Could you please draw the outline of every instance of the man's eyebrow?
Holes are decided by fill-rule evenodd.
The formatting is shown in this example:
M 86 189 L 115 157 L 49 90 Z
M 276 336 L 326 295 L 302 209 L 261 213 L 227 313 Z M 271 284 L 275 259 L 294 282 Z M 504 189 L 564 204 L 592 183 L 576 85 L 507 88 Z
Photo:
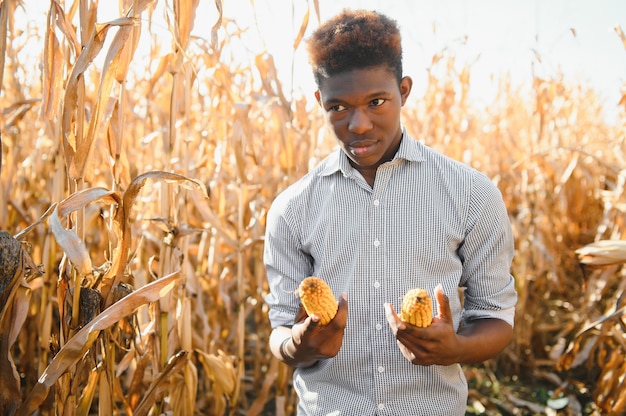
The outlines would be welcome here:
M 372 100 L 378 98 L 387 98 L 392 94 L 388 91 L 384 90 L 374 91 L 367 94 L 363 97 L 365 101 Z M 346 102 L 346 101 L 338 97 L 331 96 L 327 99 L 323 99 L 322 102 L 327 105 L 331 105 L 342 104 Z

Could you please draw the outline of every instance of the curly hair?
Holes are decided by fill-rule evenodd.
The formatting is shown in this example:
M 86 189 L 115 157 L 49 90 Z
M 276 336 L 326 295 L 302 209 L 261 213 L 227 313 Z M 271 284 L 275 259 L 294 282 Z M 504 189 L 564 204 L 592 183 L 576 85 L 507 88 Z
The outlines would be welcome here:
M 400 83 L 402 76 L 402 56 L 401 35 L 396 21 L 376 11 L 344 9 L 341 13 L 324 23 L 316 29 L 307 42 L 307 49 L 315 80 L 318 86 L 324 78 L 346 71 L 382 65 L 387 66 Z

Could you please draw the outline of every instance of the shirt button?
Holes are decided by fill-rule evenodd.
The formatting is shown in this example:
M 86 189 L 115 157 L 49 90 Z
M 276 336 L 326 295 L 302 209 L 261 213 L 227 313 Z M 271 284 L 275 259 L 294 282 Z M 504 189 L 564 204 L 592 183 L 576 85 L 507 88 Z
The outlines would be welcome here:
M 373 201 L 373 205 L 375 206 L 379 206 L 380 202 L 377 198 L 376 200 Z
M 380 324 L 376 324 L 375 329 L 376 327 L 376 330 L 380 331 L 382 329 L 382 325 Z
M 376 289 L 380 288 L 381 285 L 380 282 L 376 281 L 375 283 L 374 281 L 374 286 Z
M 383 410 L 385 407 L 386 406 L 382 403 L 379 403 L 377 407 L 378 407 L 379 410 Z
M 377 370 L 379 373 L 383 373 L 385 370 L 386 369 L 382 366 L 379 366 L 377 369 Z
M 374 240 L 374 243 L 373 243 L 375 247 L 381 246 L 379 245 L 381 244 L 380 241 L 378 239 Z

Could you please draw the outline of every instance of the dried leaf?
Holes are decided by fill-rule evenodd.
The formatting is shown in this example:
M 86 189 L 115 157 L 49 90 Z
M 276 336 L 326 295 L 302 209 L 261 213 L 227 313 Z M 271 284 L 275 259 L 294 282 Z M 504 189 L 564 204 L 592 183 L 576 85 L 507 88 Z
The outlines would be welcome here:
M 554 191 L 556 194 L 560 193 L 562 189 L 567 182 L 570 178 L 576 167 L 577 167 L 580 154 L 575 152 L 574 156 L 561 176 L 559 181 L 556 186 Z
M 154 6 L 158 0 L 128 0 L 124 3 L 127 3 L 129 7 L 126 16 L 129 17 L 136 17 L 140 15 L 147 9 L 151 6 Z
M 625 49 L 626 49 L 626 36 L 620 25 L 618 25 L 614 27 L 615 32 L 617 33 L 620 38 Z
M 148 179 L 162 181 L 168 183 L 175 183 L 187 189 L 200 189 L 204 195 L 207 195 L 206 186 L 201 181 L 178 174 L 164 171 L 150 171 L 142 174 L 136 177 L 124 194 L 123 203 L 124 208 L 129 214 L 129 211 L 132 207 L 136 198 Z
M 296 50 L 301 42 L 306 32 L 308 25 L 310 13 L 310 6 L 307 2 L 307 9 L 300 26 L 300 28 L 295 40 L 294 39 L 293 49 Z
M 72 126 L 72 122 L 76 111 L 84 111 L 84 109 L 78 108 L 78 83 L 86 70 L 101 50 L 104 44 L 106 34 L 111 26 L 106 25 L 96 25 L 92 31 L 92 36 L 80 53 L 76 62 L 73 67 L 65 88 L 65 95 L 63 100 L 62 123 L 62 131 L 64 139 L 64 147 L 65 159 L 71 168 L 71 177 L 77 178 L 73 162 L 74 156 L 77 146 L 73 148 L 67 141 L 69 136 L 75 134 Z
M 99 126 L 102 121 L 104 110 L 109 102 L 109 98 L 113 83 L 117 74 L 118 66 L 122 58 L 121 53 L 134 27 L 134 19 L 128 18 L 120 18 L 108 23 L 111 26 L 116 25 L 120 26 L 113 40 L 112 41 L 104 62 L 95 108 L 90 120 L 88 130 L 85 136 L 79 141 L 77 137 L 76 151 L 70 167 L 70 176 L 75 179 L 78 178 L 84 178 L 86 165 L 92 150 L 92 146 L 96 139 L 96 135 L 99 130 Z
M 11 1 L 3 1 L 0 5 L 0 93 L 2 93 L 3 79 L 4 72 L 5 66 L 6 48 L 7 40 L 7 30 L 9 26 L 9 18 L 14 16 L 15 8 L 16 3 Z
M 164 181 L 167 183 L 176 183 L 181 186 L 188 189 L 201 189 L 204 195 L 207 196 L 206 186 L 200 181 L 178 174 L 162 171 L 152 171 L 140 175 L 133 180 L 124 194 L 122 200 L 121 208 L 116 211 L 114 223 L 115 232 L 119 233 L 118 238 L 118 246 L 115 248 L 113 262 L 112 266 L 103 278 L 100 288 L 105 302 L 105 307 L 111 304 L 111 288 L 118 284 L 127 261 L 130 244 L 129 217 L 136 198 L 142 189 L 147 179 L 152 179 Z
M 61 246 L 69 260 L 70 260 L 81 276 L 86 276 L 92 274 L 92 266 L 91 259 L 83 241 L 78 236 L 75 232 L 69 229 L 65 229 L 61 224 L 61 220 L 72 212 L 83 208 L 87 205 L 98 200 L 108 204 L 119 204 L 118 199 L 114 196 L 114 192 L 101 188 L 90 188 L 76 193 L 70 196 L 56 206 L 53 214 L 50 218 L 50 226 L 57 242 Z
M 221 351 L 216 355 L 205 353 L 204 351 L 196 350 L 199 359 L 212 380 L 219 385 L 222 391 L 229 395 L 234 392 L 237 382 L 237 375 L 232 363 L 232 360 L 229 358 Z
M 170 377 L 182 369 L 184 364 L 189 360 L 188 353 L 189 352 L 181 351 L 169 359 L 165 367 L 152 382 L 147 390 L 147 392 L 140 403 L 134 410 L 134 416 L 147 416 L 155 401 L 155 399 L 161 389 L 164 389 L 168 387 Z
M 187 360 L 181 372 L 176 373 L 171 379 L 169 389 L 169 395 L 172 405 L 172 412 L 176 415 L 194 415 L 196 406 L 198 382 L 197 368 L 192 361 Z
M 138 308 L 151 302 L 155 302 L 172 290 L 175 284 L 180 278 L 180 273 L 176 272 L 154 281 L 138 289 L 121 300 L 103 311 L 91 322 L 80 330 L 71 338 L 67 342 L 54 357 L 26 398 L 19 410 L 21 416 L 31 415 L 43 402 L 48 394 L 48 390 L 67 369 L 78 361 L 97 339 L 100 331 L 105 330 L 134 312 Z
M 581 263 L 592 266 L 605 266 L 626 263 L 626 240 L 599 240 L 601 241 L 594 242 L 576 250 L 576 254 L 577 254 Z
M 5 231 L 0 231 L 0 414 L 4 415 L 13 413 L 21 401 L 20 384 L 20 378 L 16 370 L 11 356 L 10 349 L 23 325 L 27 315 L 30 296 L 30 289 L 26 283 L 26 277 L 32 269 L 37 270 L 30 257 L 24 250 L 21 243 Z
M 223 14 L 223 0 L 215 0 L 215 4 L 218 12 L 218 17 L 211 30 L 211 47 L 214 52 L 218 52 L 219 48 L 218 47 L 219 43 L 218 36 L 218 31 L 222 24 Z
M 269 400 L 270 395 L 272 390 L 275 386 L 278 375 L 278 366 L 281 365 L 277 360 L 272 360 L 268 371 L 262 385 L 262 389 L 257 393 L 254 401 L 248 411 L 247 416 L 258 416 L 262 414 L 266 404 Z
M 624 414 L 626 402 L 624 398 L 626 391 L 626 384 L 623 379 L 626 369 L 626 363 L 624 353 L 621 349 L 610 349 L 607 356 L 602 362 L 601 373 L 597 380 L 593 393 L 595 401 L 600 409 L 611 415 L 620 415 Z
M 178 47 L 183 51 L 185 51 L 187 47 L 188 41 L 195 19 L 195 14 L 199 1 L 200 0 L 174 0 L 174 14 L 176 21 L 176 32 L 174 38 L 176 41 Z
M 64 13 L 63 8 L 58 2 L 58 0 L 51 1 L 48 19 L 49 22 L 48 31 L 55 31 L 51 24 L 55 24 L 67 39 L 76 57 L 81 51 L 81 44 L 76 35 L 76 29 L 66 14 Z
M 63 74 L 62 70 L 63 62 L 63 57 L 55 31 L 53 26 L 54 22 L 52 16 L 57 17 L 57 6 L 55 2 L 52 2 L 47 25 L 45 46 L 44 47 L 43 74 L 43 110 L 44 116 L 51 120 L 55 118 L 60 107 L 63 88 Z
M 89 416 L 89 412 L 97 389 L 98 381 L 102 373 L 100 370 L 96 369 L 90 373 L 87 382 L 86 386 L 82 390 L 76 409 L 75 416 Z
M 20 120 L 21 121 L 28 112 L 34 105 L 39 103 L 41 101 L 38 99 L 32 99 L 28 100 L 19 100 L 3 111 L 3 113 L 6 117 L 4 120 L 4 129 L 5 131 L 17 124 Z
M 320 24 L 321 14 L 320 16 L 319 0 L 313 0 L 314 7 L 317 19 L 318 25 Z
M 110 380 L 106 371 L 102 371 L 99 378 L 98 395 L 98 410 L 99 414 L 104 415 L 114 415 L 113 407 L 114 409 L 114 399 L 111 385 Z
M 135 23 L 130 32 L 129 36 L 130 40 L 125 42 L 119 54 L 119 61 L 117 66 L 115 69 L 115 78 L 119 83 L 123 83 L 125 80 L 131 63 L 138 46 L 141 35 L 141 27 L 139 18 L 134 18 Z
M 224 240 L 224 244 L 230 247 L 237 247 L 239 244 L 235 232 L 229 228 L 223 219 L 213 211 L 205 198 L 201 199 L 199 195 L 192 193 L 189 198 L 193 201 L 195 207 L 200 214 L 203 221 L 207 223 L 210 228 L 214 229 L 217 235 Z

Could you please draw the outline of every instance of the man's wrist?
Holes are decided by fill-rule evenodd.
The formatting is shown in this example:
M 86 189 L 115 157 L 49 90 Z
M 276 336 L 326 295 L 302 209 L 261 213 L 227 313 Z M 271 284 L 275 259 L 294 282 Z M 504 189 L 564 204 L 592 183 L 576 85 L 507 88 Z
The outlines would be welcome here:
M 292 361 L 296 358 L 293 355 L 287 352 L 287 344 L 293 339 L 290 337 L 286 337 L 281 343 L 279 349 L 279 351 L 284 361 Z

